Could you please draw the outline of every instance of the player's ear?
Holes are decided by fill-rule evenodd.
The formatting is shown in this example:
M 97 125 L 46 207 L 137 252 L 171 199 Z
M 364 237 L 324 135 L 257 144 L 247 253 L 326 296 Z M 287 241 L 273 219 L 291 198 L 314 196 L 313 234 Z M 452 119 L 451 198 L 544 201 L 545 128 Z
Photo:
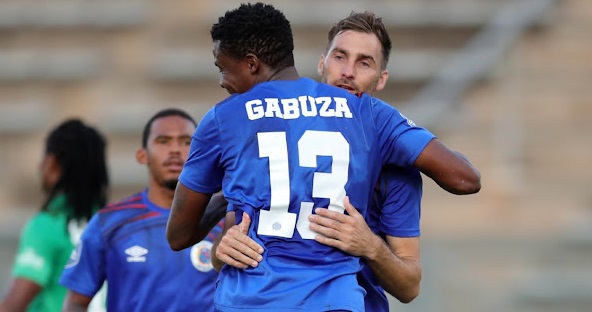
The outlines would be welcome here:
M 145 148 L 139 148 L 136 153 L 136 158 L 138 162 L 138 163 L 146 165 L 148 162 L 147 152 Z
M 381 72 L 378 82 L 377 81 L 376 91 L 378 91 L 382 90 L 385 86 L 388 79 L 389 73 L 386 69 Z
M 62 173 L 62 169 L 56 155 L 52 153 L 47 153 L 44 157 L 40 166 L 41 173 L 44 183 L 53 187 L 60 179 Z
M 246 56 L 246 62 L 248 67 L 251 74 L 255 74 L 259 70 L 260 62 L 259 58 L 254 54 L 250 53 L 249 52 Z
M 317 71 L 318 71 L 319 76 L 321 76 L 322 78 L 324 65 L 325 55 L 321 55 L 318 65 Z

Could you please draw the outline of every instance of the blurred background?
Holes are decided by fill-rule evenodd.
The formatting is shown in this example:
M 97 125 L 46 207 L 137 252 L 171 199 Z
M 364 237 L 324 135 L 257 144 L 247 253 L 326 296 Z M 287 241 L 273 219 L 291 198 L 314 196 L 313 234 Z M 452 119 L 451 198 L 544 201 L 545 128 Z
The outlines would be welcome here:
M 284 12 L 292 24 L 295 37 L 297 67 L 302 75 L 317 79 L 317 61 L 324 51 L 329 27 L 352 11 L 372 10 L 382 17 L 388 28 L 394 45 L 389 66 L 389 85 L 377 96 L 391 103 L 420 125 L 428 128 L 451 148 L 463 152 L 482 173 L 482 190 L 476 195 L 456 196 L 446 193 L 425 176 L 422 209 L 422 257 L 424 268 L 421 295 L 407 306 L 392 300 L 392 311 L 519 311 L 592 311 L 592 87 L 592 0 L 381 0 L 367 1 L 321 0 L 282 1 L 268 1 Z M 6 288 L 21 227 L 40 207 L 42 196 L 38 172 L 46 132 L 67 117 L 79 117 L 101 129 L 109 141 L 109 160 L 112 185 L 111 201 L 143 188 L 147 177 L 143 167 L 135 162 L 134 152 L 140 145 L 140 132 L 147 119 L 160 108 L 175 106 L 186 109 L 199 120 L 211 106 L 228 95 L 218 84 L 218 72 L 214 65 L 208 28 L 228 9 L 236 7 L 240 1 L 138 0 L 45 0 L 0 0 L 0 287 Z

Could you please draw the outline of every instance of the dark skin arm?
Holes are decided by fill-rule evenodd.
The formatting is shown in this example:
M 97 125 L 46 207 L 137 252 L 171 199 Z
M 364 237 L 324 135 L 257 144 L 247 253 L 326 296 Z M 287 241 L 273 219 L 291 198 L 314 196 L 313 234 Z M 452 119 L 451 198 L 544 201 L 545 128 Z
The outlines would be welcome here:
M 65 299 L 62 310 L 64 312 L 76 312 L 87 311 L 89 305 L 93 297 L 86 296 L 70 290 L 68 290 Z
M 205 212 L 203 216 L 200 221 L 199 227 L 200 231 L 199 230 L 198 241 L 203 240 L 206 236 L 222 219 L 226 214 L 226 210 L 228 203 L 221 192 L 220 192 L 213 195 L 208 204 Z
M 462 195 L 477 193 L 481 187 L 481 177 L 479 171 L 468 161 L 466 157 L 459 153 L 449 149 L 437 139 L 433 139 L 427 145 L 415 161 L 414 166 L 437 183 L 441 187 L 445 190 L 453 194 Z
M 0 312 L 10 312 L 25 311 L 28 306 L 42 289 L 42 287 L 34 282 L 30 280 L 22 278 L 15 278 L 12 282 L 10 287 L 0 306 Z
M 201 238 L 205 237 L 210 229 L 200 228 L 199 226 L 203 217 L 212 194 L 207 194 L 196 192 L 188 188 L 179 182 L 176 188 L 170 215 L 167 223 L 166 232 L 166 237 L 171 249 L 178 251 L 190 247 L 199 242 Z

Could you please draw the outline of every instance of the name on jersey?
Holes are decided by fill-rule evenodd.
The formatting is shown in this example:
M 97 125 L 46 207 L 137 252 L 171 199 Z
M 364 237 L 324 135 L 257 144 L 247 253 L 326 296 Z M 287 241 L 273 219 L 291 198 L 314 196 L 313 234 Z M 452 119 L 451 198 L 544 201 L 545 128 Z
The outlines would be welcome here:
M 269 98 L 252 100 L 245 103 L 246 112 L 250 120 L 255 120 L 263 118 L 271 118 L 294 119 L 301 117 L 313 117 L 317 116 L 324 117 L 352 118 L 352 114 L 347 102 L 347 98 L 337 97 L 321 97 L 301 96 L 297 98 Z

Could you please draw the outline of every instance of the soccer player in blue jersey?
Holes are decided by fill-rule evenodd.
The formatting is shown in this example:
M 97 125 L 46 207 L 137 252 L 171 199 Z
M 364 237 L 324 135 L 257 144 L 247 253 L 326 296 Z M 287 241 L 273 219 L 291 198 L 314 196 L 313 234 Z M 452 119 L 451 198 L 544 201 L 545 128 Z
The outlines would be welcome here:
M 221 72 L 221 84 L 233 95 L 217 105 L 207 113 L 193 137 L 192 150 L 180 178 L 167 228 L 167 237 L 172 248 L 178 251 L 196 242 L 195 228 L 199 223 L 211 194 L 222 188 L 232 210 L 241 218 L 244 211 L 253 222 L 248 235 L 265 248 L 262 262 L 256 267 L 243 270 L 228 266 L 222 269 L 215 297 L 216 308 L 222 311 L 237 311 L 245 309 L 284 311 L 318 311 L 339 310 L 362 311 L 364 291 L 358 286 L 355 274 L 359 269 L 359 259 L 314 241 L 316 234 L 310 230 L 308 218 L 314 207 L 324 206 L 343 213 L 347 193 L 362 215 L 366 214 L 372 189 L 382 166 L 388 164 L 410 167 L 417 161 L 418 156 L 434 138 L 430 132 L 416 126 L 388 104 L 367 95 L 356 96 L 340 89 L 299 77 L 293 65 L 293 43 L 289 23 L 282 14 L 271 6 L 260 4 L 244 5 L 227 13 L 211 28 L 216 64 Z
M 361 256 L 365 265 L 358 275 L 358 281 L 367 292 L 365 299 L 365 311 L 389 311 L 389 305 L 382 286 L 392 295 L 403 303 L 408 303 L 419 295 L 422 272 L 420 257 L 420 208 L 422 192 L 422 182 L 418 169 L 395 166 L 384 166 L 374 192 L 372 208 L 365 218 L 352 209 L 347 209 L 348 214 L 337 214 L 326 209 L 318 209 L 311 217 L 311 228 L 320 234 L 316 238 L 319 242 L 336 247 L 350 254 Z M 381 19 L 371 12 L 353 13 L 335 24 L 328 33 L 328 41 L 326 53 L 321 58 L 318 68 L 322 81 L 345 88 L 353 93 L 364 92 L 372 94 L 383 89 L 388 78 L 387 66 L 392 45 L 387 31 Z M 447 153 L 451 165 L 459 173 L 455 177 L 465 178 L 465 183 L 449 184 L 441 182 L 442 177 L 435 175 L 434 180 L 451 192 L 459 194 L 474 193 L 480 189 L 479 173 L 461 154 Z M 438 149 L 431 149 L 440 142 L 434 139 L 426 147 L 415 162 L 420 162 Z
M 365 299 L 366 311 L 389 311 L 389 305 L 381 285 L 392 295 L 402 302 L 408 303 L 418 295 L 421 278 L 420 246 L 419 241 L 420 230 L 419 223 L 422 182 L 418 169 L 387 166 L 383 170 L 375 189 L 372 208 L 364 219 L 353 207 L 345 205 L 348 215 L 321 208 L 315 211 L 321 218 L 316 215 L 310 215 L 311 228 L 322 234 L 315 237 L 318 241 L 338 248 L 351 254 L 362 256 L 368 265 L 360 272 L 358 280 L 367 292 Z M 329 32 L 327 50 L 319 64 L 319 72 L 324 82 L 344 88 L 353 93 L 365 92 L 371 94 L 384 88 L 388 75 L 386 68 L 391 47 L 391 42 L 382 20 L 371 12 L 354 13 L 335 24 Z M 245 223 L 229 229 L 218 247 L 214 246 L 217 256 L 225 263 L 239 267 L 257 266 L 262 248 L 244 234 Z M 480 187 L 479 173 L 462 155 L 456 154 L 458 160 L 455 164 L 458 176 L 467 178 L 464 184 L 444 176 L 434 176 L 434 180 L 452 193 L 465 194 L 477 192 Z M 417 159 L 438 150 L 426 148 Z M 213 260 L 215 268 L 217 259 L 214 255 Z
M 149 176 L 148 188 L 119 202 L 108 205 L 92 218 L 62 275 L 60 283 L 69 289 L 64 306 L 65 311 L 84 311 L 104 281 L 108 281 L 107 311 L 176 311 L 214 311 L 213 296 L 217 274 L 210 261 L 210 251 L 214 238 L 221 230 L 221 224 L 216 225 L 204 240 L 181 252 L 172 252 L 165 238 L 165 229 L 179 175 L 188 156 L 191 137 L 196 127 L 195 121 L 186 112 L 176 109 L 165 109 L 154 115 L 145 126 L 142 137 L 142 146 L 135 155 L 139 163 L 146 165 Z

